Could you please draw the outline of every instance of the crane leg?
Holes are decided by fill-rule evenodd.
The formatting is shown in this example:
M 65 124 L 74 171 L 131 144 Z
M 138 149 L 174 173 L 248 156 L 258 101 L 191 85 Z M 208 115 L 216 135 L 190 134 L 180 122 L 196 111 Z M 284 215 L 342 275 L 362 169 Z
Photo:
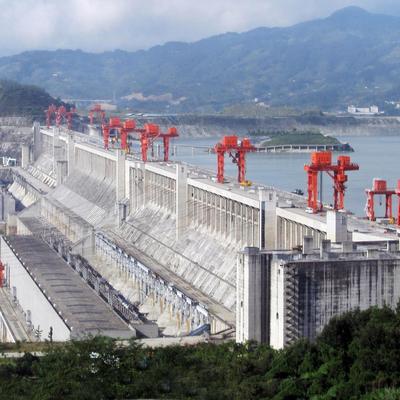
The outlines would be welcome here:
M 385 218 L 390 218 L 390 220 L 393 216 L 392 211 L 392 196 L 391 194 L 387 194 L 386 197 L 386 203 Z
M 224 157 L 225 153 L 221 151 L 220 153 L 220 150 L 217 154 L 217 169 L 218 167 L 217 175 L 217 179 L 218 183 L 224 183 Z
M 318 171 L 308 171 L 307 176 L 308 174 L 308 207 L 312 209 L 314 213 L 318 211 Z
M 237 155 L 238 163 L 238 182 L 240 183 L 244 183 L 245 181 L 245 154 L 243 151 L 239 151 Z
M 163 139 L 164 155 L 164 160 L 166 163 L 169 159 L 169 139 L 168 137 L 164 137 Z

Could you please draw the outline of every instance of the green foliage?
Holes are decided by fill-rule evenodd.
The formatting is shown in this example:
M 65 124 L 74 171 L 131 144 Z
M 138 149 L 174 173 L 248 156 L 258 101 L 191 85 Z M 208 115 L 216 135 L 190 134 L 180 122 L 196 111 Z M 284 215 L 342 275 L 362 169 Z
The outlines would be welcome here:
M 44 111 L 50 104 L 54 104 L 58 105 L 62 104 L 60 101 L 53 98 L 46 92 L 42 89 L 38 87 L 30 85 L 22 85 L 15 82 L 4 80 L 0 80 L 0 116 L 19 116 L 32 117 L 42 119 L 44 118 Z
M 75 399 L 92 400 L 132 398 L 239 400 L 266 399 L 283 400 L 300 399 L 326 400 L 331 399 L 356 400 L 400 399 L 400 313 L 387 308 L 372 308 L 363 312 L 355 311 L 333 319 L 313 344 L 303 339 L 280 351 L 253 342 L 241 345 L 230 342 L 218 345 L 209 343 L 185 347 L 174 346 L 154 349 L 141 347 L 133 340 L 125 347 L 108 338 L 97 337 L 82 341 L 72 341 L 61 346 L 48 343 L 43 357 L 37 357 L 27 353 L 21 358 L 0 363 L 0 398 L 44 400 L 57 399 Z

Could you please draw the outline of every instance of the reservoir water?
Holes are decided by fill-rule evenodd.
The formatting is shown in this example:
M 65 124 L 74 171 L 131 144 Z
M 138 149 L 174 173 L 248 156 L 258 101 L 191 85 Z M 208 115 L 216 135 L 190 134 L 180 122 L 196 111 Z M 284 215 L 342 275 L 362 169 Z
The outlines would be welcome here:
M 351 156 L 353 162 L 359 163 L 360 171 L 349 171 L 345 199 L 345 208 L 360 216 L 365 216 L 364 210 L 366 201 L 365 189 L 372 186 L 372 178 L 377 177 L 388 180 L 388 187 L 395 187 L 400 176 L 400 159 L 399 155 L 400 145 L 400 136 L 378 136 L 354 137 L 339 137 L 342 142 L 349 142 L 356 152 L 346 154 Z M 249 181 L 277 187 L 285 190 L 292 191 L 297 188 L 302 189 L 306 194 L 306 174 L 303 168 L 310 159 L 310 153 L 255 153 L 247 155 L 247 165 L 246 176 Z M 196 148 L 194 156 L 190 148 L 179 147 L 178 155 L 172 158 L 203 167 L 216 172 L 216 155 Z M 177 144 L 212 147 L 220 138 L 216 137 L 203 139 L 178 139 Z M 332 180 L 324 173 L 323 196 L 325 203 L 332 203 L 333 195 Z M 235 177 L 237 173 L 237 168 L 226 155 L 225 165 L 226 175 Z M 383 208 L 384 200 L 377 197 L 376 202 L 377 216 L 383 216 Z M 397 200 L 393 199 L 394 212 L 397 213 Z M 335 160 L 340 153 L 334 153 Z

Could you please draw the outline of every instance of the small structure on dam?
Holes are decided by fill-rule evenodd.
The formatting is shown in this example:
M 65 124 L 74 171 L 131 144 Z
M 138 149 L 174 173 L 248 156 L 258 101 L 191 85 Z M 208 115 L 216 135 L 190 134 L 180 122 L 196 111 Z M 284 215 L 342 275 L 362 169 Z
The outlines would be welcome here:
M 306 213 L 306 198 L 264 185 L 241 185 L 233 179 L 219 184 L 215 173 L 177 162 L 146 162 L 119 149 L 105 149 L 100 135 L 92 136 L 58 127 L 40 127 L 37 123 L 34 127 L 34 146 L 30 149 L 23 149 L 23 166 L 10 169 L 14 180 L 8 191 L 26 207 L 8 222 L 7 232 L 18 235 L 32 235 L 58 253 L 81 277 L 81 281 L 92 288 L 125 322 L 144 336 L 187 336 L 205 332 L 230 338 L 237 336 L 238 340 L 256 339 L 280 347 L 301 336 L 313 337 L 332 316 L 327 299 L 322 302 L 329 282 L 337 288 L 338 313 L 363 305 L 352 301 L 342 288 L 363 261 L 366 269 L 372 268 L 373 258 L 365 258 L 375 248 L 381 248 L 398 241 L 396 230 L 391 230 L 369 221 L 361 220 L 344 212 Z M 389 252 L 379 251 L 380 257 L 397 260 L 396 250 L 391 247 Z M 388 299 L 379 290 L 371 304 L 380 304 Z M 362 293 L 364 286 L 352 279 L 351 290 Z M 381 268 L 382 279 L 386 280 L 393 270 Z M 395 304 L 399 296 L 395 286 L 390 304 Z M 315 276 L 330 277 L 328 281 L 313 282 Z M 288 295 L 290 286 L 296 295 L 291 301 Z M 351 242 L 356 250 L 345 251 Z M 327 239 L 332 242 L 331 251 L 327 250 Z M 345 272 L 337 276 L 338 266 Z M 288 318 L 290 313 L 298 314 L 292 319 Z M 310 249 L 326 249 L 321 253 Z M 314 298 L 308 291 L 315 290 Z M 307 298 L 307 306 L 301 302 Z

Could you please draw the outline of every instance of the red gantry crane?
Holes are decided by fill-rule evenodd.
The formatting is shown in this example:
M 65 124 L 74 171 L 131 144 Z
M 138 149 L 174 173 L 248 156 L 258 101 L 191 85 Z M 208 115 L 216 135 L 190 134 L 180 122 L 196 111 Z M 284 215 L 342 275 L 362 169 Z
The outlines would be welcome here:
M 104 123 L 102 126 L 104 144 L 104 148 L 107 149 L 109 148 L 109 139 L 111 134 L 114 138 L 115 137 L 117 141 L 119 136 L 121 143 L 121 149 L 127 151 L 129 150 L 128 145 L 128 134 L 135 131 L 136 125 L 134 120 L 127 120 L 123 122 L 117 117 L 110 118 L 108 123 Z
M 148 161 L 148 151 L 149 147 L 153 144 L 155 139 L 161 135 L 160 127 L 156 124 L 146 123 L 143 128 L 139 128 L 135 130 L 139 135 L 140 144 L 141 148 L 141 153 L 142 161 Z
M 72 129 L 72 121 L 73 117 L 76 113 L 76 112 L 75 108 L 71 107 L 69 111 L 67 111 L 66 107 L 62 105 L 58 109 L 57 108 L 55 113 L 56 115 L 56 126 L 59 127 L 65 120 L 67 123 L 68 129 Z
M 153 146 L 154 141 L 159 137 L 161 133 L 159 125 L 155 124 L 147 123 L 144 126 L 144 130 L 138 130 L 139 133 L 140 131 L 140 140 L 142 160 L 144 162 L 148 161 L 148 150 L 150 146 Z M 153 150 L 152 152 L 152 157 L 153 155 Z
M 76 110 L 73 106 L 70 110 L 65 113 L 65 117 L 67 121 L 67 126 L 70 131 L 72 128 L 72 123 L 73 117 L 76 113 Z
M 163 158 L 164 162 L 168 162 L 169 160 L 169 150 L 170 140 L 179 136 L 178 132 L 176 127 L 170 127 L 166 133 L 161 132 L 159 136 L 163 139 L 163 153 L 164 157 Z
M 97 115 L 97 116 L 100 121 L 101 125 L 103 125 L 105 121 L 105 112 L 102 108 L 100 104 L 96 104 L 89 110 L 89 114 L 90 124 L 93 125 L 94 120 L 94 116 Z
M 61 124 L 66 115 L 67 111 L 65 107 L 63 105 L 59 107 L 56 112 L 56 125 L 58 128 Z
M 46 122 L 47 128 L 50 128 L 51 123 L 53 115 L 55 118 L 57 111 L 57 107 L 53 104 L 51 104 L 45 112 L 46 116 Z
M 249 138 L 244 138 L 239 141 L 237 136 L 224 136 L 221 141 L 222 142 L 216 144 L 214 148 L 215 153 L 217 153 L 217 181 L 220 183 L 224 183 L 224 170 L 225 152 L 232 158 L 233 163 L 237 164 L 238 168 L 238 182 L 242 184 L 246 184 L 247 182 L 245 178 L 246 166 L 245 157 L 246 153 L 253 152 L 257 149 L 250 142 Z
M 167 132 L 161 132 L 159 125 L 147 123 L 141 128 L 134 130 L 140 134 L 140 140 L 142 161 L 146 162 L 148 159 L 148 151 L 149 147 L 153 145 L 156 139 L 162 138 L 163 142 L 163 159 L 165 162 L 169 161 L 169 151 L 170 139 L 180 136 L 178 135 L 177 127 L 170 127 Z
M 332 152 L 313 152 L 311 155 L 311 164 L 303 166 L 308 176 L 307 187 L 308 185 L 308 207 L 315 213 L 323 209 L 322 197 L 318 203 L 318 174 L 325 172 L 333 179 L 334 197 L 334 210 L 340 210 L 344 209 L 344 196 L 346 187 L 345 184 L 348 178 L 345 171 L 359 170 L 359 166 L 351 162 L 350 156 L 339 156 L 336 164 L 332 164 Z
M 377 195 L 385 195 L 385 218 L 393 219 L 392 208 L 392 195 L 396 194 L 396 190 L 387 188 L 387 184 L 386 180 L 375 178 L 373 181 L 373 185 L 372 189 L 366 189 L 367 199 L 366 208 L 366 212 L 367 216 L 370 221 L 376 221 L 375 211 L 374 196 Z
M 157 124 L 146 123 L 142 128 L 137 128 L 135 120 L 127 120 L 122 123 L 120 119 L 115 117 L 110 118 L 108 123 L 104 123 L 102 126 L 104 145 L 105 150 L 109 148 L 109 140 L 111 136 L 117 140 L 120 139 L 121 143 L 121 149 L 129 152 L 128 137 L 129 133 L 134 132 L 138 133 L 141 149 L 141 157 L 144 162 L 148 161 L 148 150 L 157 138 L 163 138 L 164 154 L 164 161 L 169 161 L 169 147 L 170 139 L 179 136 L 176 128 L 174 127 L 169 128 L 167 132 L 162 132 Z

